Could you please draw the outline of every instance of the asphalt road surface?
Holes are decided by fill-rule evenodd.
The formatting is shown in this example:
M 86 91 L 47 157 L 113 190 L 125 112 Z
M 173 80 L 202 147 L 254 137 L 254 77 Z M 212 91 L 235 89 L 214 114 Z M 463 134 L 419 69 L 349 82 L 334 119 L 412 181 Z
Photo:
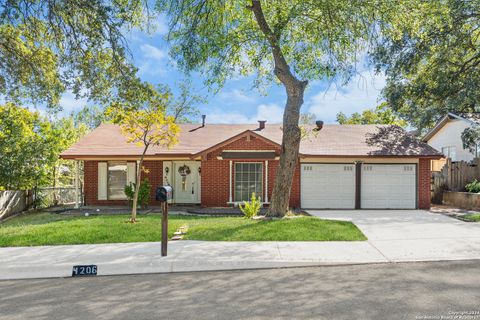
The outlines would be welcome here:
M 480 319 L 480 261 L 468 261 L 341 266 L 242 271 L 165 274 L 82 278 L 0 281 L 0 319 L 195 319 L 416 319 Z

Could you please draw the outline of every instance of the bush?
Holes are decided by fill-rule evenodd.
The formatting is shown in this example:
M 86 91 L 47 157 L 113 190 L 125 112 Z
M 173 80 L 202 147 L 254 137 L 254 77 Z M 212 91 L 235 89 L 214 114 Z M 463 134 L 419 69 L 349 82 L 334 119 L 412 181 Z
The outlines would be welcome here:
M 252 218 L 256 216 L 259 212 L 262 206 L 260 197 L 256 197 L 255 193 L 252 193 L 252 196 L 250 201 L 248 202 L 244 201 L 244 206 L 240 205 L 239 207 L 242 212 L 245 216 L 247 218 Z
M 465 188 L 468 192 L 475 193 L 480 193 L 480 182 L 475 179 L 476 180 L 474 180 L 466 185 Z
M 140 186 L 138 198 L 138 204 L 142 207 L 146 207 L 149 202 L 150 198 L 150 194 L 151 186 L 148 180 L 149 179 L 145 179 L 141 182 Z M 124 191 L 129 200 L 133 200 L 136 185 L 135 183 L 131 183 L 128 185 L 126 185 Z

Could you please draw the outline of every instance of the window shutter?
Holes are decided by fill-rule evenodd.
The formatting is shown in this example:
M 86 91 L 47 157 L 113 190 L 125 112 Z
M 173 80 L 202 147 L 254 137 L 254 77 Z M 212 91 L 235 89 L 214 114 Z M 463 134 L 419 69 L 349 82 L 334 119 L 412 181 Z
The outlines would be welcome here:
M 128 162 L 127 165 L 127 185 L 130 185 L 130 183 L 135 183 L 136 179 L 136 162 Z
M 107 200 L 107 170 L 108 170 L 106 162 L 99 162 L 98 165 L 98 200 Z

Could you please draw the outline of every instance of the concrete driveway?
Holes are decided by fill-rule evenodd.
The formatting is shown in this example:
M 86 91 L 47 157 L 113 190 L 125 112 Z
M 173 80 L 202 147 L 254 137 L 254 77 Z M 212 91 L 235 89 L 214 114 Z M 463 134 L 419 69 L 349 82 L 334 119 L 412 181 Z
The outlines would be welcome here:
M 473 223 L 463 222 L 447 216 L 422 210 L 308 210 L 309 213 L 320 218 L 353 221 L 368 238 L 369 243 L 373 246 L 389 261 L 417 261 L 440 260 L 471 259 L 480 259 L 480 223 Z

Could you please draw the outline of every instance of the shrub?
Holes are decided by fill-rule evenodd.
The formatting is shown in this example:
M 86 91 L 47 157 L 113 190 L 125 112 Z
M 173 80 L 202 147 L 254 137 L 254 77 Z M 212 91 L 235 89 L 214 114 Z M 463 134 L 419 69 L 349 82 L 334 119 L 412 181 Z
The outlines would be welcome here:
M 465 188 L 468 192 L 475 193 L 480 193 L 480 182 L 476 179 L 466 185 Z
M 151 186 L 148 180 L 149 179 L 145 179 L 141 182 L 140 186 L 138 198 L 138 204 L 142 207 L 146 207 L 150 199 L 150 194 Z M 135 183 L 131 183 L 128 185 L 126 185 L 124 191 L 129 200 L 133 200 L 136 185 Z
M 252 193 L 252 196 L 250 201 L 248 202 L 244 201 L 244 206 L 240 205 L 239 207 L 242 212 L 245 216 L 247 218 L 252 218 L 256 216 L 259 212 L 262 206 L 260 197 L 256 197 L 255 193 Z

